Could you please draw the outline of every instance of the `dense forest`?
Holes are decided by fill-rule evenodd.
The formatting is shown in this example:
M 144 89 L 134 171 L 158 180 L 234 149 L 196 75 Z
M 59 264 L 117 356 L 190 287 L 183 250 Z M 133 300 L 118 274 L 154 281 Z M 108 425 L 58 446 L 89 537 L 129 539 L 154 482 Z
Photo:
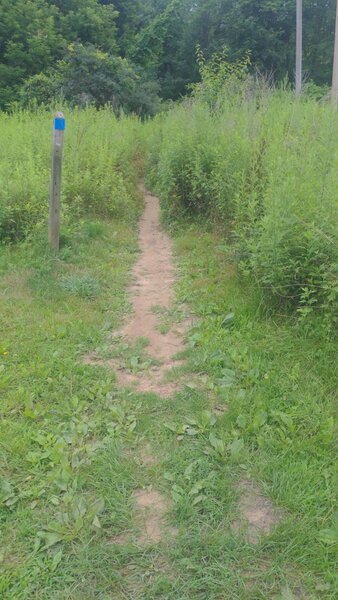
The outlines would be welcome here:
M 295 19 L 296 1 L 290 0 L 155 0 L 0 0 L 0 107 L 5 110 L 17 105 L 22 106 L 45 103 L 60 97 L 75 105 L 94 103 L 99 106 L 109 102 L 115 107 L 141 114 L 153 114 L 157 110 L 160 99 L 177 99 L 186 93 L 188 84 L 199 79 L 199 71 L 196 62 L 196 48 L 200 47 L 206 57 L 225 49 L 229 60 L 234 61 L 250 51 L 251 68 L 278 82 L 292 82 L 294 78 Z M 329 85 L 331 77 L 336 0 L 304 0 L 304 78 L 312 87 Z

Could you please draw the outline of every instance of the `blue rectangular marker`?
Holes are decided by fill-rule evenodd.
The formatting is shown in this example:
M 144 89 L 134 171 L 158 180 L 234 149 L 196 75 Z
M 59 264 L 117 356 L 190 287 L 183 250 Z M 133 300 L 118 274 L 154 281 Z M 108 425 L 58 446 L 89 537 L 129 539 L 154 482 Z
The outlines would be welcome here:
M 60 131 L 64 131 L 65 129 L 65 118 L 56 117 L 54 120 L 54 129 Z

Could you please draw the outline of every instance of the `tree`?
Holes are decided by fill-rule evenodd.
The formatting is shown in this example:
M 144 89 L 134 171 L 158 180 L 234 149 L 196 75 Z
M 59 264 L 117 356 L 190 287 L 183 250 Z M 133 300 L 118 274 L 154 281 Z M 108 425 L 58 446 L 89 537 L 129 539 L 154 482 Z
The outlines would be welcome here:
M 198 39 L 193 40 L 188 53 L 184 55 L 185 42 L 189 37 L 191 22 L 191 13 L 192 0 L 171 0 L 136 37 L 129 51 L 129 55 L 134 62 L 138 62 L 160 81 L 162 96 L 166 98 L 176 98 L 181 94 L 186 92 L 186 85 L 192 80 L 192 72 L 196 70 L 195 55 L 195 50 Z
M 158 94 L 158 85 L 147 78 L 144 72 L 130 63 L 127 59 L 109 54 L 92 45 L 85 46 L 79 43 L 70 45 L 64 59 L 58 62 L 55 68 L 50 69 L 48 74 L 41 73 L 28 79 L 23 86 L 20 93 L 21 105 L 25 107 L 34 104 L 48 104 L 53 100 L 61 97 L 73 106 L 84 106 L 88 104 L 93 104 L 99 107 L 109 103 L 117 113 L 121 108 L 127 112 L 135 112 L 141 116 L 155 113 L 158 108 L 159 101 Z
M 62 58 L 69 42 L 75 42 L 92 43 L 103 50 L 111 52 L 117 50 L 115 18 L 117 14 L 113 5 L 107 6 L 102 6 L 95 0 L 60 0 L 56 1 L 46 0 L 0 0 L 0 109 L 4 108 L 17 99 L 18 92 L 24 80 L 39 73 L 47 71 L 51 65 Z
M 154 17 L 156 13 L 155 12 L 152 0 L 100 0 L 100 3 L 106 5 L 113 4 L 117 12 L 117 17 L 116 22 L 118 33 L 118 38 L 120 50 L 123 56 L 126 56 L 130 47 L 133 43 L 133 40 L 139 31 L 141 31 Z
M 4 108 L 8 103 L 15 99 L 20 84 L 28 75 L 38 73 L 49 67 L 54 56 L 61 56 L 63 45 L 62 37 L 58 33 L 55 27 L 54 19 L 56 12 L 55 7 L 50 7 L 42 1 L 28 2 L 24 0 L 0 0 L 0 73 L 1 77 L 0 100 L 0 107 Z
M 138 65 L 142 79 L 146 71 L 148 81 L 159 81 L 162 98 L 177 98 L 186 93 L 188 84 L 198 81 L 199 75 L 195 55 L 198 44 L 207 60 L 226 46 L 229 62 L 236 61 L 250 51 L 252 68 L 272 75 L 277 82 L 286 77 L 290 80 L 294 77 L 295 18 L 296 0 L 0 0 L 0 109 L 5 108 L 15 100 L 23 83 L 29 79 L 28 89 L 40 89 L 38 96 L 45 93 L 45 81 L 34 76 L 44 74 L 50 80 L 50 69 L 64 57 L 69 63 L 69 46 L 90 46 L 117 59 L 125 57 L 133 69 Z M 334 39 L 336 0 L 297 0 L 303 4 L 303 76 L 319 85 L 330 84 L 332 72 L 332 47 Z

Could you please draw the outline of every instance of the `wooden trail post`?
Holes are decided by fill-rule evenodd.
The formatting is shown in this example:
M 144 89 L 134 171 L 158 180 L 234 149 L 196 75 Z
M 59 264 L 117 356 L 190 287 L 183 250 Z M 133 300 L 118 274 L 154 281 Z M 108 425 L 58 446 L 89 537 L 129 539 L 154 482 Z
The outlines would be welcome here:
M 65 124 L 65 119 L 62 112 L 58 112 L 55 116 L 53 123 L 52 148 L 52 161 L 51 174 L 50 197 L 49 228 L 49 241 L 50 245 L 53 250 L 59 250 L 60 224 L 61 196 L 62 159 Z

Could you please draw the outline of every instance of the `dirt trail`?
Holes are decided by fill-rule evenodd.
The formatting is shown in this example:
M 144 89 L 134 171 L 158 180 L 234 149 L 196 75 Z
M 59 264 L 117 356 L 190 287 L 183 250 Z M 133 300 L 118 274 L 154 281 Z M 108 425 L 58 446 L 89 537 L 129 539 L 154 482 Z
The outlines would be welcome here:
M 135 374 L 126 371 L 116 360 L 110 361 L 111 366 L 117 370 L 118 382 L 121 386 L 133 385 L 141 392 L 153 392 L 163 396 L 169 396 L 177 390 L 179 386 L 174 382 L 166 382 L 165 377 L 171 369 L 180 365 L 180 361 L 175 361 L 174 356 L 185 348 L 179 329 L 161 333 L 159 329 L 160 323 L 159 312 L 170 308 L 173 297 L 173 287 L 175 276 L 172 254 L 172 245 L 169 237 L 162 229 L 160 223 L 160 208 L 158 199 L 146 190 L 142 184 L 141 189 L 144 195 L 145 207 L 144 212 L 140 221 L 139 240 L 140 256 L 133 269 L 133 282 L 129 289 L 132 297 L 133 315 L 120 331 L 130 342 L 135 342 L 139 338 L 146 338 L 149 343 L 146 349 L 148 356 L 161 362 L 161 366 L 153 366 L 146 370 Z
M 241 520 L 235 521 L 232 525 L 232 530 L 236 533 L 243 532 L 247 541 L 253 544 L 258 544 L 262 534 L 268 535 L 272 532 L 273 528 L 279 524 L 283 517 L 282 512 L 276 509 L 269 498 L 265 496 L 259 486 L 253 481 L 243 478 L 239 482 L 237 488 L 240 493 L 240 497 L 238 507 L 241 516 Z
M 172 258 L 172 245 L 169 237 L 161 228 L 159 220 L 160 209 L 158 199 L 143 188 L 145 202 L 145 209 L 140 222 L 139 238 L 140 256 L 133 270 L 134 282 L 130 289 L 133 294 L 133 305 L 134 313 L 133 317 L 123 329 L 122 333 L 130 339 L 135 340 L 139 337 L 146 337 L 149 341 L 149 354 L 155 358 L 166 361 L 183 348 L 182 340 L 173 332 L 162 334 L 157 330 L 158 318 L 154 311 L 154 307 L 169 308 L 172 300 L 172 290 L 175 276 Z
M 115 359 L 108 362 L 117 372 L 119 386 L 135 386 L 139 392 L 153 392 L 163 397 L 172 395 L 179 387 L 176 382 L 165 382 L 165 375 L 183 362 L 175 360 L 174 356 L 185 348 L 182 336 L 185 324 L 161 334 L 159 314 L 170 307 L 173 299 L 173 286 L 175 279 L 171 240 L 160 226 L 160 211 L 159 200 L 145 189 L 142 184 L 141 189 L 144 196 L 145 208 L 140 222 L 139 233 L 139 241 L 140 254 L 133 270 L 133 282 L 129 289 L 132 300 L 133 314 L 119 332 L 130 342 L 134 343 L 140 338 L 146 338 L 149 342 L 146 348 L 148 356 L 162 363 L 135 374 L 128 372 Z M 138 539 L 138 544 L 145 545 L 161 542 L 163 535 L 174 538 L 177 532 L 166 524 L 165 516 L 170 508 L 170 502 L 156 490 L 137 489 L 133 495 L 137 523 L 142 532 Z M 146 464 L 153 465 L 155 458 L 147 453 Z
M 141 190 L 144 196 L 145 208 L 140 222 L 139 233 L 139 242 L 140 254 L 133 270 L 133 282 L 129 289 L 131 295 L 133 311 L 131 316 L 118 333 L 118 337 L 122 336 L 133 345 L 140 337 L 149 340 L 146 349 L 147 355 L 161 364 L 151 365 L 136 373 L 129 371 L 119 359 L 103 360 L 91 355 L 85 359 L 88 364 L 107 364 L 116 371 L 119 385 L 123 387 L 133 387 L 139 392 L 152 392 L 162 397 L 170 396 L 180 388 L 179 379 L 167 381 L 165 376 L 183 363 L 174 357 L 184 349 L 183 337 L 186 330 L 195 322 L 190 316 L 170 330 L 164 332 L 160 331 L 160 315 L 171 307 L 175 277 L 171 240 L 161 227 L 159 200 L 141 185 Z M 262 534 L 268 535 L 281 519 L 281 515 L 253 481 L 241 480 L 238 486 L 240 497 L 238 508 L 241 518 L 232 524 L 232 531 L 236 533 L 243 532 L 247 540 L 254 544 L 258 543 Z M 138 537 L 137 544 L 144 545 L 160 542 L 164 537 L 175 538 L 176 530 L 167 526 L 165 517 L 171 507 L 170 502 L 155 489 L 136 489 L 133 494 L 135 521 L 142 533 Z M 152 468 L 157 462 L 157 458 L 152 455 L 150 448 L 139 447 L 135 457 L 143 468 Z M 220 416 L 229 408 L 225 405 L 215 405 L 213 413 Z M 129 537 L 129 533 L 114 539 L 115 543 L 125 543 Z
M 161 361 L 161 367 L 153 367 L 135 376 L 118 368 L 119 385 L 135 384 L 140 391 L 152 391 L 162 396 L 170 395 L 179 387 L 174 383 L 164 383 L 162 377 L 179 363 L 172 358 L 184 348 L 182 337 L 188 322 L 181 324 L 173 331 L 162 333 L 158 330 L 159 320 L 154 308 L 167 309 L 171 306 L 175 276 L 172 255 L 172 246 L 169 238 L 160 226 L 160 212 L 159 201 L 142 186 L 145 202 L 145 208 L 140 224 L 139 239 L 140 255 L 133 271 L 134 282 L 130 289 L 132 296 L 133 316 L 120 332 L 131 341 L 136 341 L 140 337 L 148 338 L 149 342 L 147 349 L 149 355 Z M 258 543 L 262 534 L 268 535 L 274 526 L 281 520 L 281 516 L 255 483 L 243 480 L 237 485 L 240 493 L 239 510 L 242 518 L 232 526 L 233 531 L 240 532 L 244 527 L 246 540 L 254 544 Z M 169 507 L 168 502 L 156 491 L 137 490 L 134 495 L 139 524 L 143 520 L 143 535 L 138 542 L 147 543 L 161 541 L 164 517 Z M 221 406 L 220 411 L 216 405 L 215 414 L 222 414 L 227 407 Z

